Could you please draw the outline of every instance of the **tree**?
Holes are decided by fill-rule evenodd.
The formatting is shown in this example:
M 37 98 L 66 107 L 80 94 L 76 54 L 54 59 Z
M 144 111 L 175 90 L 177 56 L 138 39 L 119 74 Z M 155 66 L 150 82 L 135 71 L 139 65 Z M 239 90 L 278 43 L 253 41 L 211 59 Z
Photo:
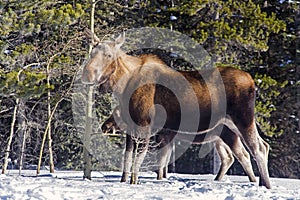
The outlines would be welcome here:
M 0 57 L 1 73 L 0 87 L 2 92 L 2 97 L 8 98 L 18 98 L 27 102 L 32 101 L 36 101 L 33 108 L 37 108 L 40 101 L 47 104 L 44 97 L 48 91 L 48 100 L 53 97 L 53 102 L 48 102 L 48 114 L 52 103 L 56 101 L 56 97 L 51 95 L 50 91 L 54 89 L 55 81 L 62 82 L 59 68 L 63 65 L 67 64 L 71 64 L 68 53 L 64 52 L 54 56 L 54 61 L 52 56 L 61 50 L 68 39 L 74 37 L 74 32 L 64 30 L 66 26 L 70 26 L 74 25 L 83 13 L 82 6 L 79 4 L 72 5 L 67 3 L 63 4 L 49 1 L 24 1 L 20 2 L 1 2 L 1 9 L 0 11 L 3 16 L 0 21 L 1 27 L 0 49 L 2 49 Z M 43 117 L 39 119 L 35 119 L 43 128 Z M 21 68 L 23 72 L 18 80 L 18 72 Z M 49 78 L 49 73 L 53 74 L 51 82 Z M 73 72 L 69 68 L 66 72 Z M 30 125 L 34 121 L 28 121 Z M 73 69 L 74 73 L 78 69 Z M 29 113 L 34 113 L 32 109 Z M 18 122 L 16 125 L 19 126 Z
M 256 79 L 256 83 L 258 87 L 258 96 L 256 108 L 259 125 L 265 136 L 273 136 L 274 140 L 282 135 L 286 127 L 295 127 L 294 125 L 290 126 L 290 121 L 284 120 L 278 120 L 278 116 L 282 109 L 283 104 L 291 108 L 291 111 L 286 112 L 289 118 L 298 115 L 294 112 L 298 109 L 298 105 L 295 101 L 295 92 L 285 92 L 290 87 L 288 83 L 291 79 L 283 75 L 290 70 L 296 72 L 291 65 L 294 61 L 295 57 L 290 58 L 290 50 L 278 48 L 278 46 L 286 48 L 289 45 L 295 46 L 293 42 L 294 34 L 287 33 L 297 29 L 292 29 L 296 9 L 297 5 L 286 1 L 281 2 L 275 1 L 248 1 L 244 2 L 230 1 L 196 1 L 140 1 L 139 3 L 135 1 L 128 1 L 126 4 L 119 1 L 113 1 L 110 5 L 118 5 L 113 8 L 104 3 L 102 8 L 108 12 L 113 10 L 114 15 L 105 19 L 106 25 L 115 26 L 116 24 L 130 27 L 155 26 L 169 28 L 171 23 L 173 28 L 190 36 L 201 43 L 215 60 L 219 64 L 224 65 L 233 64 L 251 73 Z M 286 104 L 286 95 L 294 97 L 288 99 L 294 99 L 292 104 Z M 287 67 L 279 71 L 277 69 L 281 64 Z M 271 64 L 271 62 L 282 60 L 283 57 L 283 63 Z M 278 41 L 283 42 L 283 45 L 278 45 Z M 293 77 L 291 82 L 297 82 Z M 278 56 L 273 56 L 276 51 Z M 124 15 L 120 14 L 123 9 Z M 289 125 L 281 122 L 286 121 Z M 283 78 L 278 78 L 279 74 Z M 271 144 L 270 138 L 267 138 Z M 138 8 L 140 12 L 136 11 Z
M 299 99 L 297 99 L 299 84 L 299 75 L 297 59 L 297 47 L 299 35 L 299 6 L 296 1 L 248 0 L 244 2 L 232 1 L 173 0 L 163 1 L 159 0 L 143 1 L 130 0 L 126 1 L 115 0 L 105 1 L 95 3 L 95 33 L 105 39 L 109 35 L 128 29 L 148 26 L 168 28 L 172 25 L 173 29 L 189 36 L 200 43 L 207 51 L 218 65 L 233 65 L 251 73 L 257 83 L 257 118 L 265 139 L 271 144 L 270 159 L 270 173 L 274 176 L 298 177 L 299 153 Z M 78 75 L 78 70 L 87 58 L 87 48 L 89 41 L 83 37 L 83 29 L 90 26 L 90 17 L 91 5 L 85 1 L 69 1 L 35 0 L 9 1 L 0 2 L 0 141 L 0 159 L 5 157 L 10 134 L 13 127 L 9 156 L 13 160 L 17 160 L 23 144 L 25 148 L 24 165 L 36 164 L 44 133 L 49 125 L 52 133 L 53 162 L 58 166 L 65 169 L 82 169 L 82 162 L 83 145 L 79 135 L 84 132 L 82 127 L 74 125 L 75 118 L 72 108 L 72 97 L 77 91 L 69 91 L 74 77 Z M 92 160 L 93 168 L 105 166 L 107 170 L 120 168 L 112 162 L 104 162 L 104 159 L 117 161 L 114 143 L 107 149 L 100 149 L 102 144 L 107 145 L 110 140 L 117 140 L 110 138 L 99 145 L 97 151 L 104 155 L 100 163 L 95 163 L 95 156 Z M 102 120 L 109 115 L 112 104 L 110 95 L 102 96 L 97 95 L 93 110 Z M 137 54 L 145 52 L 158 54 L 168 64 L 186 70 L 190 70 L 190 65 L 181 60 L 170 57 L 170 53 L 152 49 L 146 51 L 132 52 Z M 177 160 L 177 166 L 188 160 L 197 162 L 196 158 L 191 159 L 190 154 L 201 147 L 193 147 L 181 160 Z M 48 154 L 51 144 L 47 143 L 41 161 L 41 165 L 47 165 L 51 159 Z M 15 106 L 21 103 L 23 112 L 18 112 L 14 115 Z M 49 106 L 54 111 L 49 124 Z M 206 170 L 211 166 L 207 164 L 198 167 Z M 240 171 L 234 165 L 231 171 Z M 23 71 L 20 75 L 18 81 L 18 71 Z M 192 169 L 196 172 L 196 166 Z
M 17 99 L 16 102 L 16 104 L 13 111 L 13 116 L 11 124 L 10 134 L 9 135 L 9 139 L 7 143 L 5 154 L 5 156 L 3 162 L 2 170 L 2 174 L 5 174 L 7 169 L 8 164 L 8 160 L 9 156 L 10 148 L 14 134 L 14 129 L 16 118 L 17 112 L 19 101 L 19 99 Z
M 268 139 L 271 144 L 270 165 L 271 170 L 271 175 L 278 177 L 290 177 L 299 178 L 299 152 L 300 148 L 299 143 L 299 100 L 299 71 L 298 66 L 299 60 L 297 57 L 297 49 L 299 49 L 299 5 L 294 1 L 266 1 L 268 2 L 264 9 L 269 15 L 272 12 L 277 14 L 277 17 L 286 23 L 286 31 L 282 31 L 277 34 L 270 35 L 269 44 L 269 50 L 261 55 L 263 66 L 259 72 L 267 74 L 279 82 L 286 82 L 286 86 L 280 89 L 280 95 L 273 100 L 276 104 L 276 109 L 269 118 L 270 122 L 282 130 L 282 134 Z

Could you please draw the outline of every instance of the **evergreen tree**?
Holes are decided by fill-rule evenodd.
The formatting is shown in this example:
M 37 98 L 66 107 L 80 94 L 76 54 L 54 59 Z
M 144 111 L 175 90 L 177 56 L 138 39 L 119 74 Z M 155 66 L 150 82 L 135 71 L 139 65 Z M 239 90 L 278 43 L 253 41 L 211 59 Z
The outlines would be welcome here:
M 257 102 L 256 106 L 257 120 L 262 131 L 271 146 L 270 157 L 270 172 L 272 176 L 299 177 L 299 163 L 299 98 L 297 99 L 299 84 L 299 75 L 297 59 L 297 46 L 299 38 L 299 5 L 294 1 L 250 0 L 241 2 L 237 1 L 169 0 L 165 1 L 157 0 L 139 0 L 113 1 L 98 1 L 95 6 L 95 31 L 100 38 L 113 33 L 119 33 L 123 30 L 148 26 L 154 27 L 171 28 L 191 37 L 202 45 L 218 65 L 233 65 L 251 73 L 257 83 Z M 50 0 L 33 1 L 24 0 L 20 1 L 0 1 L 0 8 L 0 159 L 4 157 L 13 118 L 14 109 L 17 104 L 17 98 L 21 101 L 23 112 L 18 112 L 14 129 L 18 133 L 13 136 L 10 156 L 12 160 L 19 159 L 13 153 L 19 151 L 20 138 L 24 138 L 21 130 L 27 133 L 26 146 L 25 164 L 36 164 L 38 154 L 43 134 L 46 128 L 48 119 L 48 102 L 52 111 L 57 106 L 51 125 L 53 140 L 54 160 L 58 167 L 69 169 L 79 169 L 81 165 L 81 158 L 82 146 L 78 132 L 83 132 L 80 128 L 73 126 L 74 119 L 72 112 L 71 93 L 70 89 L 78 70 L 87 58 L 87 48 L 89 41 L 83 35 L 83 29 L 89 25 L 89 16 L 91 5 L 85 1 L 76 1 L 65 0 L 57 2 Z M 102 120 L 109 115 L 111 108 L 111 99 L 107 96 L 98 96 L 95 108 L 97 116 Z M 186 70 L 190 70 L 189 65 L 183 66 L 183 62 L 169 57 L 168 52 L 160 52 L 155 49 L 148 52 L 159 54 L 169 64 L 173 62 Z M 116 147 L 113 143 L 105 156 L 105 149 L 97 149 L 106 159 L 113 160 L 118 151 L 110 151 Z M 197 162 L 195 158 L 191 159 L 190 155 L 186 154 L 182 161 L 178 160 L 176 165 L 187 166 L 180 164 L 186 161 Z M 48 162 L 47 150 L 43 155 L 44 164 Z M 94 167 L 104 167 L 105 160 L 100 163 L 94 164 Z M 196 153 L 199 146 L 189 149 L 189 152 Z M 195 166 L 192 170 L 196 173 L 201 166 Z M 109 163 L 112 169 L 117 169 L 114 163 Z M 236 173 L 238 167 L 234 166 L 231 171 Z M 24 121 L 27 128 L 20 128 Z M 207 163 L 201 167 L 207 171 Z M 49 93 L 51 98 L 47 101 Z
M 47 114 L 41 115 L 39 113 L 45 113 L 47 110 L 45 94 L 48 90 L 51 93 L 54 89 L 61 92 L 51 96 L 51 100 L 50 104 L 54 105 L 60 99 L 65 97 L 62 88 L 66 87 L 72 78 L 70 73 L 76 72 L 79 66 L 74 66 L 73 53 L 70 49 L 75 48 L 74 42 L 78 39 L 78 35 L 75 30 L 65 28 L 73 26 L 78 22 L 78 20 L 84 13 L 82 6 L 78 4 L 59 3 L 50 1 L 35 1 L 7 2 L 5 1 L 0 3 L 1 25 L 0 49 L 1 81 L 0 79 L 1 98 L 7 100 L 16 98 L 26 102 L 27 106 L 34 105 L 26 113 L 28 128 L 30 133 L 38 132 L 45 127 L 44 121 L 47 121 Z M 39 124 L 39 127 L 32 127 L 33 122 Z M 51 80 L 47 82 L 46 79 L 51 73 Z M 20 127 L 21 123 L 16 123 L 16 127 Z M 1 121 L 8 121 L 1 116 Z M 4 126 L 2 130 L 10 130 Z M 47 74 L 46 68 L 50 69 Z M 67 66 L 71 66 L 68 70 Z M 38 113 L 40 118 L 36 116 Z M 70 78 L 66 79 L 67 75 Z M 4 132 L 4 135 L 9 133 Z M 38 138 L 42 137 L 39 134 Z
M 280 95 L 273 99 L 276 105 L 276 108 L 269 118 L 269 121 L 277 127 L 282 130 L 282 134 L 268 139 L 272 146 L 269 165 L 272 170 L 271 175 L 278 177 L 288 177 L 299 178 L 299 161 L 300 155 L 298 152 L 300 151 L 299 134 L 300 129 L 299 124 L 299 86 L 299 61 L 297 51 L 299 48 L 299 12 L 300 8 L 296 1 L 268 1 L 263 10 L 269 14 L 272 12 L 276 14 L 279 19 L 285 22 L 286 26 L 286 31 L 278 32 L 280 33 L 270 35 L 269 44 L 269 50 L 261 55 L 262 61 L 264 67 L 260 69 L 260 73 L 264 73 L 267 74 L 279 82 L 286 82 L 286 86 L 280 89 Z

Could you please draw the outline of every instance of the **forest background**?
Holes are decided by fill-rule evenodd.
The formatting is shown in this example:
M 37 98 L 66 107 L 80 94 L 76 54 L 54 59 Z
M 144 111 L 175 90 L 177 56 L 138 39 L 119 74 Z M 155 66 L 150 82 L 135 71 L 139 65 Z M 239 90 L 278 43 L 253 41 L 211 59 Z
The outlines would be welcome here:
M 260 134 L 271 146 L 269 160 L 270 175 L 274 177 L 300 178 L 300 160 L 299 83 L 299 60 L 300 14 L 298 1 L 272 0 L 250 0 L 244 1 L 222 0 L 113 0 L 107 1 L 96 1 L 95 30 L 100 39 L 107 35 L 118 34 L 127 29 L 146 27 L 157 27 L 175 30 L 192 38 L 204 47 L 218 65 L 229 65 L 237 67 L 248 72 L 254 77 L 257 86 L 256 117 L 261 130 Z M 72 89 L 80 82 L 76 79 L 88 57 L 89 40 L 84 36 L 84 29 L 90 25 L 90 12 L 92 5 L 90 1 L 72 0 L 53 1 L 49 0 L 2 0 L 0 5 L 0 162 L 4 169 L 4 158 L 8 157 L 10 161 L 8 167 L 29 168 L 37 164 L 40 150 L 44 150 L 42 154 L 42 165 L 47 166 L 52 160 L 56 168 L 79 170 L 83 169 L 83 146 L 80 135 L 84 130 L 74 124 L 72 105 L 72 98 L 76 92 Z M 203 158 L 198 156 L 201 145 L 192 145 L 175 163 L 173 171 L 184 173 L 211 173 L 213 168 L 212 153 Z M 121 164 L 116 158 L 122 151 L 124 137 L 107 137 L 97 151 L 102 157 L 93 158 L 93 170 L 120 170 Z M 94 133 L 101 135 L 100 125 L 111 112 L 112 103 L 110 95 L 97 97 L 94 106 L 99 122 L 95 124 Z M 151 53 L 157 53 L 167 64 L 174 63 L 174 67 L 189 70 L 181 61 L 171 57 L 169 52 L 159 52 L 153 49 Z M 234 163 L 228 174 L 244 174 L 240 164 Z M 44 148 L 42 144 L 45 136 L 49 139 Z

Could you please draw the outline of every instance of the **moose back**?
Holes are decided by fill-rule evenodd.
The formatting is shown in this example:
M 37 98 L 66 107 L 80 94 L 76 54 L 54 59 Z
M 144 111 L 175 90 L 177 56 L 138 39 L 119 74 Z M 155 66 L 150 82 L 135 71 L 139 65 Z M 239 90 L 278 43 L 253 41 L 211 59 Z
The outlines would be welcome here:
M 256 161 L 260 174 L 259 184 L 271 189 L 267 164 L 268 158 L 269 145 L 259 136 L 254 116 L 255 94 L 255 87 L 254 82 L 250 75 L 243 71 L 229 67 L 223 68 L 216 68 L 203 71 L 180 72 L 172 69 L 156 56 L 152 55 L 131 56 L 122 51 L 120 47 L 125 42 L 125 34 L 120 35 L 115 41 L 107 41 L 101 42 L 95 34 L 90 34 L 95 43 L 89 59 L 83 70 L 82 80 L 83 84 L 97 84 L 106 89 L 112 90 L 120 106 L 122 120 L 127 124 L 126 147 L 123 172 L 121 181 L 127 181 L 129 173 L 131 172 L 131 183 L 137 183 L 139 170 L 147 151 L 150 137 L 157 129 L 164 130 L 165 135 L 171 131 L 193 138 L 205 133 L 209 138 L 209 133 L 221 125 L 225 126 L 240 138 Z

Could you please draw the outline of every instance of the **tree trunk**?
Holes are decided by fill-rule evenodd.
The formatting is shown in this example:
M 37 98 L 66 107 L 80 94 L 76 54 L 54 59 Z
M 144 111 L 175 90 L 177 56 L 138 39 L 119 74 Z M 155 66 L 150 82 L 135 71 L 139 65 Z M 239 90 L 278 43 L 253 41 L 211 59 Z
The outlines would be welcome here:
M 51 125 L 51 121 L 56 110 L 59 104 L 63 99 L 62 97 L 55 105 L 49 117 L 47 125 L 44 133 L 42 142 L 39 155 L 39 159 L 37 169 L 37 175 L 40 174 L 40 169 L 42 161 L 42 159 L 43 151 L 47 135 L 48 135 L 48 131 Z
M 23 168 L 23 164 L 25 149 L 26 145 L 27 131 L 28 130 L 24 130 L 22 137 L 22 142 L 21 151 L 19 159 L 19 175 L 21 175 L 21 172 Z
M 16 120 L 17 112 L 19 104 L 19 100 L 20 101 L 17 97 L 16 102 L 16 104 L 14 108 L 12 121 L 10 130 L 10 134 L 6 149 L 5 154 L 5 155 L 2 168 L 2 174 L 5 174 L 7 169 L 8 163 L 8 161 L 10 150 L 11 145 L 14 134 L 14 128 Z
M 91 180 L 91 169 L 92 167 L 90 150 L 91 135 L 92 133 L 92 121 L 93 115 L 92 117 L 93 98 L 93 88 L 92 86 L 88 86 L 87 91 L 86 113 L 85 126 L 85 130 L 83 142 L 84 148 L 83 146 L 84 165 L 84 178 Z
M 51 131 L 51 127 L 50 125 L 48 132 L 48 143 L 49 159 L 50 173 L 54 173 L 54 163 L 53 158 L 52 143 Z
M 83 150 L 83 155 L 84 165 L 83 170 L 84 168 L 84 174 L 83 178 L 86 179 L 84 178 L 91 180 L 91 170 L 92 166 L 91 159 L 91 155 L 89 151 L 90 149 L 90 143 L 92 131 L 92 121 L 93 115 L 92 117 L 93 97 L 93 86 L 87 86 L 86 108 L 85 123 L 85 130 L 83 142 L 84 145 Z M 90 25 L 90 29 L 94 34 L 94 20 L 95 6 L 96 2 L 95 0 L 91 0 L 91 6 L 92 4 L 91 12 Z M 89 48 L 89 53 L 90 53 L 92 49 L 92 45 L 90 45 Z
M 40 150 L 38 163 L 37 168 L 37 175 L 40 174 L 40 170 L 42 162 L 43 151 L 46 139 L 47 133 L 48 133 L 49 123 L 48 124 L 44 133 L 41 146 Z
M 26 116 L 25 109 L 25 102 L 22 100 L 20 100 L 19 105 L 19 118 L 18 122 L 19 126 L 19 135 L 20 143 L 19 162 L 19 175 L 21 175 L 21 172 L 23 167 L 23 163 L 25 151 L 26 144 L 27 130 L 27 126 L 26 119 L 23 118 Z
M 48 124 L 50 124 L 49 128 L 48 129 L 48 143 L 49 159 L 50 173 L 54 173 L 54 167 L 53 156 L 52 145 L 51 128 L 51 123 L 52 119 L 51 114 L 51 102 L 50 104 L 51 97 L 51 93 L 49 88 L 48 90 L 48 95 L 47 99 L 48 103 L 48 120 L 49 120 Z M 46 71 L 47 75 L 47 84 L 50 85 L 50 66 L 48 63 Z

